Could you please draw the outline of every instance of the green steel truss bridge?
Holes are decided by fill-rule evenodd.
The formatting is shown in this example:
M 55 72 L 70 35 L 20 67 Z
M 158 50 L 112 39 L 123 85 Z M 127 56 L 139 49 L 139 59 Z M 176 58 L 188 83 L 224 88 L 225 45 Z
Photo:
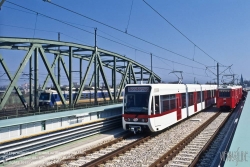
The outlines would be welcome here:
M 31 85 L 34 85 L 34 106 L 37 107 L 38 89 L 39 83 L 43 83 L 40 89 L 44 90 L 50 78 L 61 100 L 62 104 L 66 104 L 66 100 L 70 106 L 75 106 L 80 98 L 84 85 L 94 85 L 95 99 L 96 100 L 97 89 L 100 88 L 100 82 L 101 76 L 104 86 L 108 92 L 110 100 L 115 102 L 121 95 L 122 91 L 126 84 L 133 83 L 138 83 L 142 81 L 148 83 L 161 83 L 161 78 L 152 71 L 141 64 L 131 59 L 116 53 L 101 49 L 96 46 L 88 46 L 74 43 L 41 39 L 26 38 L 4 37 L 0 37 L 0 53 L 5 53 L 12 52 L 9 50 L 18 50 L 18 54 L 25 56 L 14 74 L 14 76 L 10 71 L 11 67 L 6 64 L 4 57 L 9 55 L 0 55 L 0 62 L 2 67 L 10 82 L 6 90 L 1 96 L 0 110 L 2 110 L 10 96 L 11 92 L 15 91 L 25 108 L 27 108 L 27 103 L 17 84 L 25 67 L 29 66 L 29 78 L 29 90 L 32 90 Z M 72 77 L 73 73 L 78 72 L 80 79 L 78 92 L 75 99 L 71 96 L 67 99 L 64 98 L 60 85 L 61 83 L 61 75 L 63 71 L 66 76 L 69 88 L 73 87 Z M 39 77 L 39 72 L 38 67 L 39 63 L 43 63 L 47 71 L 47 76 L 43 82 Z M 75 65 L 73 71 L 73 60 L 79 62 L 79 69 L 75 71 Z M 108 83 L 107 76 L 112 76 L 112 84 Z M 117 75 L 122 75 L 121 79 L 119 83 L 117 83 Z M 108 68 L 111 74 L 107 74 L 105 68 Z M 119 93 L 117 94 L 112 94 L 111 89 Z M 83 60 L 87 62 L 87 66 L 83 66 Z M 57 77 L 54 73 L 55 67 L 58 74 Z M 53 63 L 51 64 L 48 58 L 53 59 Z M 91 78 L 87 84 L 88 74 Z M 72 95 L 72 89 L 69 89 L 69 94 Z M 30 96 L 32 96 L 31 91 L 30 92 Z M 32 103 L 30 99 L 30 105 Z

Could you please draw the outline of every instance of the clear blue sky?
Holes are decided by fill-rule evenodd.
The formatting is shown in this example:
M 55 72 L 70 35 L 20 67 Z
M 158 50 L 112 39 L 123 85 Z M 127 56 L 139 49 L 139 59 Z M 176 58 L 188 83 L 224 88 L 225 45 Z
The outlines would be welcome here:
M 233 65 L 230 72 L 228 69 L 224 74 L 233 74 L 243 75 L 244 79 L 249 79 L 250 47 L 248 46 L 250 42 L 250 1 L 212 0 L 208 1 L 190 0 L 186 1 L 172 0 L 167 1 L 163 0 L 145 0 L 187 37 L 198 46 L 196 47 L 184 37 L 141 0 L 83 0 L 77 0 L 71 1 L 67 0 L 51 0 L 52 2 L 116 28 L 133 35 L 194 60 L 209 66 L 215 66 L 216 62 L 213 59 L 226 66 Z M 137 50 L 125 47 L 98 37 L 98 47 L 104 49 L 109 50 L 133 59 L 150 68 L 150 55 L 140 52 L 140 50 L 153 54 L 153 70 L 166 82 L 178 80 L 176 76 L 168 73 L 174 70 L 177 71 L 183 71 L 183 80 L 185 83 L 194 81 L 194 77 L 201 83 L 210 82 L 217 77 L 209 71 L 205 71 L 206 67 L 193 61 L 186 59 L 144 42 L 80 16 L 55 6 L 42 0 L 6 0 L 0 11 L 0 36 L 9 37 L 39 38 L 46 39 L 57 40 L 58 32 L 61 32 L 61 41 L 67 41 L 94 46 L 94 36 L 88 33 L 36 14 L 16 6 L 8 2 L 11 2 L 35 11 L 72 24 L 93 33 L 96 26 L 99 35 L 112 39 L 139 49 Z M 0 50 L 2 55 L 13 73 L 16 71 L 15 67 L 20 64 L 21 59 L 24 54 L 23 52 L 11 52 L 4 50 Z M 198 47 L 206 52 L 212 59 L 199 50 Z M 182 65 L 165 60 L 166 59 L 184 64 Z M 129 19 L 130 11 L 132 2 L 133 2 L 130 20 Z M 3 73 L 3 69 L 0 66 L 0 77 Z M 221 72 L 227 67 L 221 67 L 219 72 Z M 210 68 L 215 74 L 217 69 Z M 7 78 L 3 75 L 0 79 Z M 192 68 L 183 65 L 194 66 Z M 28 67 L 24 70 L 28 73 Z M 43 75 L 42 71 L 39 72 Z

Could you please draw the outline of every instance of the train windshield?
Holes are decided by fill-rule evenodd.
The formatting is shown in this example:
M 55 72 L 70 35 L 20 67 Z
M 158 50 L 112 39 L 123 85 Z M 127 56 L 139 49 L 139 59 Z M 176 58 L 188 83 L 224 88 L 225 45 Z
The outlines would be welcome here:
M 124 113 L 136 114 L 140 113 L 141 114 L 148 114 L 149 103 L 149 99 L 150 91 L 151 87 L 146 86 L 142 87 L 130 86 L 132 87 L 126 87 L 125 91 L 124 108 Z
M 41 93 L 39 99 L 40 100 L 50 100 L 50 93 Z
M 227 98 L 230 97 L 230 90 L 219 90 L 219 97 L 223 98 Z

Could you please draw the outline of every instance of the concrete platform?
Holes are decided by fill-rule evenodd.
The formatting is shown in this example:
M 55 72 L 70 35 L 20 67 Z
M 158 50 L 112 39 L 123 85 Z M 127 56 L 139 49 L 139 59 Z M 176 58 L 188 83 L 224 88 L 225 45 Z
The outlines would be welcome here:
M 0 121 L 0 128 L 5 127 L 18 125 L 28 123 L 37 122 L 46 120 L 50 119 L 54 119 L 71 116 L 80 116 L 86 114 L 88 114 L 94 112 L 103 112 L 103 111 L 112 109 L 121 108 L 122 106 L 122 104 L 112 104 L 114 105 L 102 106 L 90 108 L 77 109 L 75 110 L 64 111 L 52 113 L 37 115 L 24 117 L 8 119 Z
M 109 141 L 122 135 L 122 134 L 126 132 L 121 128 L 117 129 L 105 132 L 92 136 L 63 145 L 34 154 L 16 159 L 17 160 L 10 161 L 3 164 L 0 164 L 0 166 L 9 167 L 38 167 L 44 167 L 52 163 L 53 162 L 59 162 L 61 158 L 62 159 L 65 159 L 70 157 L 75 154 L 82 152 L 90 148 L 97 146 L 97 145 L 106 141 Z
M 227 167 L 236 167 L 234 166 L 241 167 L 249 167 L 250 165 L 250 95 L 248 95 L 245 101 L 245 104 L 240 117 L 236 122 L 238 121 L 238 124 L 237 128 L 234 135 L 229 151 L 224 153 L 225 155 L 226 153 L 227 157 L 225 160 L 222 152 L 221 157 L 222 162 L 224 159 L 225 163 L 224 166 Z

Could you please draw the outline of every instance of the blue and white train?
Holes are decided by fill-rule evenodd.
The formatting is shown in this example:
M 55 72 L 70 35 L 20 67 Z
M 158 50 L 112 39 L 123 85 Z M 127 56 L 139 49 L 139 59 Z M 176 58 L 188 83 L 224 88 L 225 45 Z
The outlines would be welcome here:
M 56 90 L 44 90 L 44 91 L 40 93 L 39 100 L 39 107 L 52 107 L 58 105 L 62 105 L 61 99 Z M 79 103 L 90 103 L 95 101 L 94 95 L 95 94 L 94 90 L 83 90 L 80 98 L 78 102 Z M 102 102 L 108 100 L 109 100 L 109 95 L 107 90 L 98 90 L 97 93 L 97 100 L 98 102 Z M 63 95 L 66 101 L 66 104 L 70 103 L 69 102 L 69 91 L 62 91 L 62 95 Z M 75 99 L 78 92 L 76 91 L 72 91 L 72 94 L 73 100 Z M 122 100 L 123 98 L 123 93 L 122 91 L 120 99 Z M 114 90 L 111 90 L 112 95 L 114 96 Z M 118 88 L 117 93 L 118 95 L 119 90 Z

